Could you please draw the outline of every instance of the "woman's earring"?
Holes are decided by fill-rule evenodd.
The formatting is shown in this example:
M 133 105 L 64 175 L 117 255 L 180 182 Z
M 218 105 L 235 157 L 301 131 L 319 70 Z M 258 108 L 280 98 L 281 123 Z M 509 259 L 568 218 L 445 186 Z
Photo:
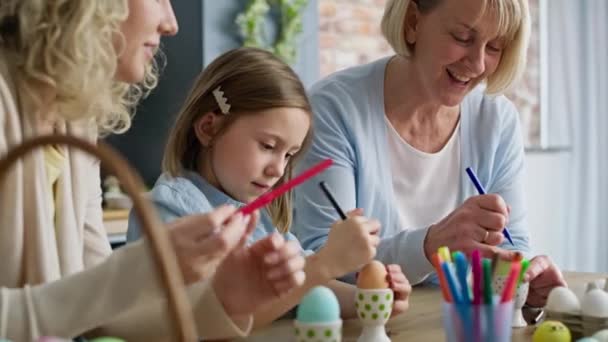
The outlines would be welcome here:
M 410 44 L 411 45 L 415 44 L 416 40 L 415 34 L 412 30 L 408 30 L 406 33 L 406 43 Z

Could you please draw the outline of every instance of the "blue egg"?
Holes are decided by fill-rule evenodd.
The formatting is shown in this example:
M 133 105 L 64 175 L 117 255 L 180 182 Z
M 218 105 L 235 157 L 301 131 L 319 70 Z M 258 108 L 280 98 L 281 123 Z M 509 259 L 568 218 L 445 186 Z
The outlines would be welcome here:
M 340 307 L 337 299 L 334 293 L 326 287 L 318 286 L 310 290 L 302 299 L 297 309 L 297 320 L 302 323 L 327 323 L 334 322 L 340 319 Z
M 595 339 L 590 337 L 586 337 L 582 338 L 576 341 L 577 342 L 597 342 L 599 341 Z

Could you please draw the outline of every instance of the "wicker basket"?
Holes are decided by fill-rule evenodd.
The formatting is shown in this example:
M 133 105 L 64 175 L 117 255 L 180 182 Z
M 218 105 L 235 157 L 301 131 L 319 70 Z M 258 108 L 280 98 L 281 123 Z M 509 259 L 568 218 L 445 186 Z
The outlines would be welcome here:
M 124 190 L 133 200 L 133 206 L 151 246 L 154 261 L 159 271 L 159 276 L 164 286 L 168 300 L 168 304 L 173 321 L 174 336 L 172 340 L 183 341 L 196 341 L 197 336 L 191 308 L 186 296 L 185 288 L 173 247 L 169 240 L 167 230 L 162 228 L 159 219 L 150 203 L 141 194 L 143 184 L 140 177 L 129 165 L 127 161 L 107 145 L 101 142 L 97 145 L 72 136 L 56 135 L 38 137 L 27 141 L 10 150 L 0 162 L 0 181 L 15 161 L 38 148 L 50 145 L 64 145 L 81 150 L 98 158 L 105 167 L 118 178 Z

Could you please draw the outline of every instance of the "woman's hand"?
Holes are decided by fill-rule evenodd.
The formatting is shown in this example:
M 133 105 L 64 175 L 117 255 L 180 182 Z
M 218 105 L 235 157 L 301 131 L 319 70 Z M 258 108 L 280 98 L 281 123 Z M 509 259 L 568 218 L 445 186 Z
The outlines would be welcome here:
M 347 219 L 336 222 L 332 227 L 325 245 L 319 250 L 318 255 L 324 262 L 327 267 L 330 279 L 337 278 L 349 273 L 357 270 L 372 260 L 376 254 L 376 249 L 380 241 L 378 234 L 380 229 L 380 225 L 379 221 L 367 218 L 361 215 L 361 210 L 355 210 L 350 212 Z
M 544 307 L 546 303 L 549 294 L 553 288 L 562 286 L 566 287 L 567 284 L 559 268 L 547 256 L 541 255 L 535 257 L 530 261 L 530 265 L 524 276 L 523 282 L 529 282 L 529 291 L 527 300 L 527 304 L 536 307 Z
M 494 194 L 488 194 L 471 197 L 441 221 L 430 228 L 425 239 L 424 248 L 427 259 L 431 261 L 431 256 L 442 246 L 447 246 L 451 250 L 460 250 L 469 255 L 473 250 L 479 249 L 483 257 L 491 257 L 498 255 L 505 259 L 512 259 L 514 252 L 504 250 L 496 246 L 502 243 L 504 238 L 502 234 L 504 227 L 508 224 L 509 210 L 501 196 Z
M 222 206 L 206 214 L 189 216 L 177 219 L 169 224 L 169 235 L 177 256 L 178 263 L 183 275 L 185 284 L 189 284 L 209 278 L 216 268 L 233 249 L 246 238 L 249 233 L 254 229 L 258 214 L 254 212 L 254 217 L 248 216 L 244 217 L 241 213 L 236 213 L 236 208 L 232 206 Z
M 408 280 L 402 271 L 401 267 L 396 264 L 390 264 L 386 266 L 388 274 L 387 276 L 390 288 L 393 290 L 394 295 L 394 299 L 391 316 L 393 317 L 405 312 L 409 307 L 409 296 L 412 292 L 412 288 Z
M 287 241 L 279 234 L 275 233 L 259 241 L 248 247 L 243 243 L 232 252 L 222 263 L 218 268 L 213 280 L 213 286 L 217 296 L 227 313 L 232 316 L 250 314 L 262 307 L 273 302 L 294 288 L 303 284 L 305 279 L 304 267 L 306 263 L 299 245 L 296 241 Z

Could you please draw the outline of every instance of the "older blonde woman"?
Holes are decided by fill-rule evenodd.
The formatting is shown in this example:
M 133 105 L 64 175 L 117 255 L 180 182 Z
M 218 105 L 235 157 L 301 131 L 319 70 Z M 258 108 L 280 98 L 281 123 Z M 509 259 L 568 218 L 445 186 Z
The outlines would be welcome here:
M 383 238 L 376 257 L 388 263 L 399 263 L 412 283 L 420 283 L 432 272 L 431 255 L 441 246 L 468 252 L 478 248 L 487 258 L 496 254 L 508 257 L 515 250 L 531 254 L 525 218 L 524 189 L 524 153 L 517 110 L 501 93 L 515 82 L 524 69 L 530 26 L 527 0 L 388 0 L 382 22 L 382 32 L 395 51 L 393 56 L 337 73 L 318 83 L 311 91 L 316 131 L 312 148 L 300 167 L 305 168 L 324 158 L 333 158 L 334 166 L 320 177 L 335 190 L 338 202 L 346 208 L 364 207 L 366 215 L 380 219 Z M 323 245 L 336 214 L 314 184 L 306 184 L 296 191 L 296 216 L 295 230 L 305 248 L 316 249 Z M 544 255 L 533 258 L 526 279 L 532 281 L 528 304 L 543 305 L 550 288 L 565 283 L 559 271 Z M 481 182 L 490 194 L 479 196 L 465 173 L 467 166 L 476 171 Z M 505 243 L 502 233 L 505 226 L 509 228 L 514 244 Z
M 94 330 L 136 341 L 167 340 L 170 325 L 164 297 L 143 241 L 112 254 L 102 223 L 98 162 L 75 150 L 61 146 L 52 146 L 20 161 L 0 185 L 0 336 L 17 341 L 31 341 L 42 335 L 73 337 Z M 26 139 L 54 132 L 74 135 L 94 140 L 98 131 L 105 133 L 124 131 L 129 128 L 131 112 L 140 98 L 154 87 L 157 80 L 154 59 L 161 36 L 177 34 L 178 26 L 169 1 L 129 0 L 105 1 L 57 0 L 4 0 L 0 5 L 0 155 Z M 280 296 L 275 281 L 266 280 L 268 271 L 282 272 L 286 277 L 279 282 L 293 286 L 303 282 L 301 269 L 293 268 L 293 260 L 301 258 L 294 247 L 282 240 L 267 240 L 246 248 L 242 242 L 255 225 L 258 216 L 246 217 L 235 213 L 235 207 L 222 207 L 206 215 L 188 217 L 172 223 L 170 233 L 188 289 L 201 338 L 221 338 L 247 334 L 251 324 L 250 312 Z M 205 279 L 206 270 L 213 269 L 224 260 L 230 261 L 229 272 L 220 265 L 212 279 Z M 278 263 L 266 265 L 264 259 L 270 252 Z

